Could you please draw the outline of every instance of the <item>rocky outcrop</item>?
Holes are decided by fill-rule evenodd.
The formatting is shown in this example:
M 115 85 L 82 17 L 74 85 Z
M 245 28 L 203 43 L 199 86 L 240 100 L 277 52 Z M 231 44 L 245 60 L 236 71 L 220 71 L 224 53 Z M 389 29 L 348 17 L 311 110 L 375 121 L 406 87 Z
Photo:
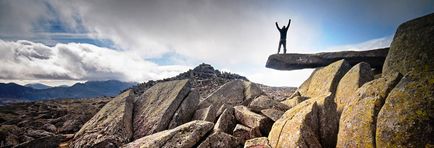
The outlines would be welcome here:
M 238 105 L 247 105 L 255 98 L 265 93 L 257 86 L 253 83 L 240 80 L 234 80 L 224 85 L 215 92 L 205 99 L 200 102 L 198 109 L 194 115 L 194 119 L 203 120 L 214 122 L 219 115 L 223 112 L 224 108 L 232 107 Z
M 409 21 L 402 24 L 398 27 L 391 45 L 389 53 L 386 58 L 383 69 L 383 75 L 394 74 L 392 73 L 398 72 L 404 75 L 411 71 L 415 71 L 419 72 L 426 71 L 432 71 L 434 68 L 434 49 L 433 51 L 434 43 L 434 13 Z
M 375 147 L 375 133 L 377 117 L 378 113 L 383 105 L 386 98 L 388 94 L 395 86 L 397 84 L 401 77 L 397 72 L 396 74 L 389 77 L 385 77 L 377 79 L 367 83 L 357 90 L 353 98 L 349 99 L 345 108 L 342 113 L 340 120 L 337 147 Z
M 132 91 L 126 91 L 115 98 L 108 103 L 94 116 L 87 122 L 83 126 L 75 135 L 70 147 L 100 147 L 119 146 L 130 141 L 133 131 L 132 126 L 133 104 Z
M 246 141 L 244 145 L 244 148 L 273 148 L 269 145 L 267 137 L 257 137 L 259 138 L 254 138 Z
M 192 147 L 198 143 L 205 135 L 207 133 L 211 130 L 214 124 L 210 122 L 204 121 L 195 120 L 184 124 L 177 127 L 173 129 L 167 130 L 162 131 L 154 134 L 143 137 L 125 145 L 122 147 L 129 148 L 134 148 L 141 147 L 145 148 L 164 147 Z
M 387 97 L 385 102 L 378 115 L 376 133 L 376 147 L 426 147 L 434 144 L 434 125 L 433 121 L 434 117 L 434 72 L 427 72 L 413 71 L 404 76 Z
M 134 103 L 134 114 L 133 127 L 134 133 L 133 138 L 136 139 L 167 129 L 172 118 L 175 114 L 185 99 L 190 91 L 190 86 L 188 80 L 174 80 L 176 81 L 171 81 L 159 83 L 150 88 L 139 97 L 137 97 Z M 172 125 L 172 127 L 178 126 L 176 125 L 181 123 L 177 123 Z
M 351 102 L 351 96 L 352 98 L 355 91 L 365 83 L 370 81 L 373 80 L 374 76 L 371 69 L 370 65 L 364 62 L 362 62 L 354 66 L 345 74 L 341 80 L 340 80 L 335 93 L 335 100 L 337 107 L 338 112 L 341 113 L 345 106 Z
M 276 148 L 295 147 L 321 147 L 319 140 L 318 111 L 318 107 L 315 102 L 304 102 L 285 112 L 285 113 L 279 120 L 274 123 L 268 137 L 269 143 L 272 147 Z
M 202 63 L 196 67 L 178 75 L 173 77 L 155 81 L 152 80 L 147 82 L 143 83 L 137 85 L 132 88 L 137 96 L 142 95 L 145 91 L 153 86 L 158 83 L 176 80 L 180 80 L 189 79 L 191 84 L 191 88 L 199 92 L 200 98 L 204 98 L 208 97 L 211 93 L 216 91 L 218 89 L 223 85 L 230 81 L 238 79 L 247 81 L 247 78 L 234 73 L 222 72 L 213 68 L 212 66 L 208 64 Z
M 274 54 L 269 57 L 266 64 L 266 68 L 272 68 L 278 70 L 292 70 L 308 68 L 317 68 L 329 65 L 333 63 L 342 59 L 345 59 L 349 64 L 353 66 L 361 62 L 365 62 L 369 63 L 372 67 L 381 71 L 384 62 L 388 53 L 389 48 L 384 48 L 382 49 L 378 49 L 366 51 L 350 51 L 332 52 L 328 52 L 313 54 L 294 54 L 296 53 L 288 54 Z

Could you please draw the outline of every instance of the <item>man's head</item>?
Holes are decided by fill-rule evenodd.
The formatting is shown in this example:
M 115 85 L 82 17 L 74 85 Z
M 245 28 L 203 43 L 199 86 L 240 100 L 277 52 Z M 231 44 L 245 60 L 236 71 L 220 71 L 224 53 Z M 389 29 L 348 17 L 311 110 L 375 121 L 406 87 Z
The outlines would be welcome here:
M 287 27 L 285 26 L 281 27 L 284 29 Z

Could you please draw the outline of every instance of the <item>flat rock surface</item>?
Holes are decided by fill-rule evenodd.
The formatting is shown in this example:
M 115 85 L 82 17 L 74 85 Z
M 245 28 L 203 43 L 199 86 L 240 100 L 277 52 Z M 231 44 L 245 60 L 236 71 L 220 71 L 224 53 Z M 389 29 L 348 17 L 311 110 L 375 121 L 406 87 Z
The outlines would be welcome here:
M 171 120 L 173 116 L 181 105 L 183 101 L 189 93 L 190 89 L 190 85 L 187 79 L 183 80 L 177 80 L 159 83 L 150 88 L 144 93 L 140 97 L 136 98 L 134 105 L 134 116 L 133 125 L 134 133 L 133 138 L 136 139 L 167 129 Z
M 266 64 L 266 67 L 278 70 L 292 70 L 310 68 L 314 68 L 323 67 L 328 65 L 339 60 L 344 59 L 352 66 L 353 66 L 361 62 L 365 62 L 369 64 L 373 68 L 381 70 L 386 57 L 388 53 L 389 48 L 384 48 L 380 49 L 377 49 L 365 51 L 351 51 L 331 52 L 327 52 L 312 54 L 299 54 L 295 53 L 283 54 L 274 54 L 269 57 Z

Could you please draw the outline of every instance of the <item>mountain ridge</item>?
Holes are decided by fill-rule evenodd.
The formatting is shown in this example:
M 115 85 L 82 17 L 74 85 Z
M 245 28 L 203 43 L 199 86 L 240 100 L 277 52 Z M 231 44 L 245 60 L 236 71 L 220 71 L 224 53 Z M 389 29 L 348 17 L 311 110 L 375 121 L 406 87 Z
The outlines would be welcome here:
M 103 96 L 114 96 L 118 94 L 121 90 L 130 87 L 136 84 L 128 82 L 123 82 L 116 80 L 107 80 L 105 81 L 90 81 L 83 83 L 77 83 L 71 86 L 67 87 L 52 87 L 44 89 L 37 89 L 30 87 L 21 85 L 14 83 L 0 83 L 0 99 L 6 99 L 29 100 L 49 99 L 62 98 L 87 98 Z

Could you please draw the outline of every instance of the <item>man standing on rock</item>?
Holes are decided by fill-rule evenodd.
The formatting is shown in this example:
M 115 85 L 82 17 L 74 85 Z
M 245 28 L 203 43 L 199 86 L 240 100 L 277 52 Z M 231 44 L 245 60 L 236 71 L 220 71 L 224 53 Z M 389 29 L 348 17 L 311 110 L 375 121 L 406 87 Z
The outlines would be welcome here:
M 282 44 L 284 48 L 284 54 L 286 54 L 286 43 L 287 31 L 290 25 L 291 21 L 291 20 L 290 18 L 287 26 L 283 26 L 281 29 L 276 21 L 275 24 L 280 33 L 280 39 L 278 49 L 278 54 L 279 54 L 281 46 Z

